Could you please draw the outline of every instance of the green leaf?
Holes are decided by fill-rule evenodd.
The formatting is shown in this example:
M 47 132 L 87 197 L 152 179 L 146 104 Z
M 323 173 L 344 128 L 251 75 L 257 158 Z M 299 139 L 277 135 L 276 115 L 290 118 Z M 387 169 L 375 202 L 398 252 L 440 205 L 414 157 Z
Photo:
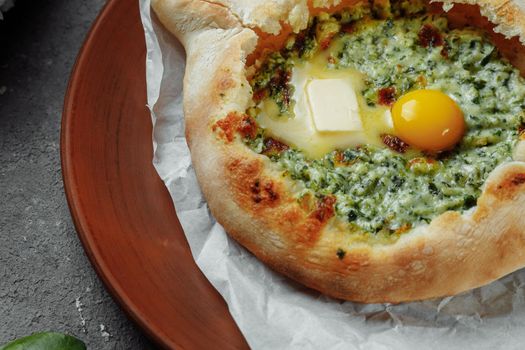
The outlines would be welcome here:
M 51 332 L 44 332 L 42 333 L 36 333 L 30 336 L 18 339 L 3 346 L 0 346 L 0 350 L 86 350 L 86 347 L 84 343 L 76 338 L 68 335 Z

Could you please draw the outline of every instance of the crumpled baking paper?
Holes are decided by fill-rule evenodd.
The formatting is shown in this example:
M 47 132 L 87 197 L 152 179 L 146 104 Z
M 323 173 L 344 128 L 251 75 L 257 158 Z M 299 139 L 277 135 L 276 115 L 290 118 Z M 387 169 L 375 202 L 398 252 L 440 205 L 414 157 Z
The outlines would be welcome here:
M 361 304 L 331 299 L 304 287 L 270 270 L 236 242 L 228 237 L 223 229 L 211 215 L 197 182 L 184 136 L 184 122 L 182 108 L 182 83 L 185 59 L 184 50 L 174 37 L 162 27 L 150 9 L 150 0 L 140 0 L 140 7 L 147 48 L 146 68 L 148 104 L 151 110 L 153 126 L 154 165 L 170 193 L 196 263 L 227 303 L 232 315 L 252 349 L 481 349 L 525 349 L 525 271 L 521 270 L 484 287 L 457 296 L 420 302 L 397 304 Z

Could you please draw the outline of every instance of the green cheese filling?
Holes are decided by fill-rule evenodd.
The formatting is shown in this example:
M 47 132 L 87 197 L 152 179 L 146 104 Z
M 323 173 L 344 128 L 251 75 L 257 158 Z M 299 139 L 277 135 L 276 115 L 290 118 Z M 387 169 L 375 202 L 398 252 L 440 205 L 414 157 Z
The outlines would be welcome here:
M 368 145 L 332 152 L 319 159 L 310 159 L 298 149 L 291 148 L 282 152 L 271 154 L 269 158 L 281 168 L 284 175 L 302 184 L 304 189 L 298 196 L 298 200 L 305 194 L 321 197 L 331 195 L 336 197 L 336 214 L 347 222 L 350 231 L 376 234 L 380 232 L 387 234 L 403 231 L 420 223 L 426 223 L 447 210 L 464 211 L 475 206 L 485 181 L 492 170 L 501 163 L 510 161 L 524 120 L 525 82 L 517 69 L 499 55 L 498 50 L 481 31 L 469 28 L 449 30 L 446 17 L 426 15 L 417 3 L 400 2 L 394 7 L 386 6 L 375 8 L 364 5 L 355 10 L 332 15 L 323 14 L 313 19 L 308 29 L 290 38 L 282 51 L 269 56 L 251 80 L 253 90 L 265 99 L 273 99 L 279 107 L 283 118 L 289 117 L 294 103 L 291 99 L 293 88 L 282 76 L 290 73 L 294 64 L 310 58 L 322 49 L 328 51 L 327 67 L 334 70 L 352 68 L 365 74 L 365 88 L 361 93 L 370 107 L 380 103 L 379 91 L 392 87 L 396 98 L 411 90 L 423 88 L 441 90 L 456 101 L 464 113 L 467 130 L 461 142 L 451 151 L 430 155 L 412 149 L 402 155 L 389 148 Z M 265 132 L 262 128 L 255 139 L 245 139 L 246 144 L 258 153 L 263 153 Z M 440 35 L 433 37 L 424 45 L 421 30 L 425 25 Z M 257 109 L 252 109 L 248 112 L 257 119 Z M 403 18 L 396 16 L 402 12 Z

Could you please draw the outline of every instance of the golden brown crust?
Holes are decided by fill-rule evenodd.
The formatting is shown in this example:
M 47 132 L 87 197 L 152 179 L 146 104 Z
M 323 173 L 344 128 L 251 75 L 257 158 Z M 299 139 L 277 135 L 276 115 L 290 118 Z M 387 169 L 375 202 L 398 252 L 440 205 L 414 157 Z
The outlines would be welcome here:
M 213 214 L 229 234 L 271 267 L 298 281 L 333 297 L 363 302 L 400 302 L 455 294 L 490 282 L 525 265 L 525 215 L 520 214 L 525 205 L 525 163 L 516 161 L 500 166 L 491 174 L 475 209 L 468 213 L 446 212 L 426 226 L 418 227 L 405 234 L 395 243 L 387 245 L 356 243 L 351 244 L 339 230 L 333 209 L 333 199 L 326 197 L 322 199 L 306 198 L 299 202 L 291 194 L 294 184 L 281 177 L 268 158 L 252 152 L 239 141 L 238 131 L 250 133 L 250 125 L 243 113 L 251 102 L 251 93 L 244 68 L 246 58 L 255 50 L 260 29 L 250 27 L 257 26 L 258 0 L 249 9 L 244 1 L 153 0 L 152 5 L 163 24 L 182 41 L 187 51 L 184 102 L 187 138 L 198 179 Z M 500 14 L 496 22 L 505 33 L 524 35 L 522 15 L 514 5 L 487 0 L 477 2 L 485 15 Z M 266 2 L 276 7 L 266 15 L 291 29 L 295 23 L 286 15 L 298 6 L 304 9 L 305 1 L 275 0 Z M 319 1 L 307 4 L 312 12 L 313 7 L 339 5 L 340 1 Z M 515 159 L 523 161 L 525 150 L 516 150 Z M 338 248 L 345 248 L 345 256 L 335 254 Z

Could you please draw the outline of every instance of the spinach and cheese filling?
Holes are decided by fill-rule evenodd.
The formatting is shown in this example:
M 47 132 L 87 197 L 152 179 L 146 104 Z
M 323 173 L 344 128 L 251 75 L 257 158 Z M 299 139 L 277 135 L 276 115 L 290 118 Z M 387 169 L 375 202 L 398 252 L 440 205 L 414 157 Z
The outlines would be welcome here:
M 372 234 L 401 233 L 420 223 L 426 223 L 447 210 L 464 211 L 475 206 L 483 185 L 490 172 L 501 163 L 510 161 L 524 122 L 525 96 L 525 82 L 520 76 L 520 72 L 499 54 L 497 49 L 480 30 L 469 28 L 450 30 L 445 16 L 427 14 L 424 7 L 412 1 L 378 6 L 365 4 L 334 15 L 322 14 L 312 19 L 307 30 L 290 37 L 282 51 L 268 55 L 259 65 L 251 78 L 255 105 L 246 112 L 258 122 L 257 136 L 244 138 L 245 143 L 255 152 L 267 155 L 289 177 L 304 188 L 296 196 L 335 197 L 336 214 L 347 223 L 350 231 Z M 413 147 L 397 137 L 389 120 L 391 105 L 407 92 L 415 90 L 439 90 L 452 98 L 462 111 L 466 128 L 460 141 L 451 149 L 440 152 L 430 152 Z M 311 94 L 323 93 L 327 83 L 343 88 L 346 80 L 356 94 L 336 91 L 326 101 L 344 100 L 359 117 L 342 131 L 332 129 L 314 116 L 312 122 L 298 115 L 304 110 L 318 111 Z M 312 134 L 303 134 L 301 128 L 309 129 Z M 311 77 L 322 77 L 321 83 Z

